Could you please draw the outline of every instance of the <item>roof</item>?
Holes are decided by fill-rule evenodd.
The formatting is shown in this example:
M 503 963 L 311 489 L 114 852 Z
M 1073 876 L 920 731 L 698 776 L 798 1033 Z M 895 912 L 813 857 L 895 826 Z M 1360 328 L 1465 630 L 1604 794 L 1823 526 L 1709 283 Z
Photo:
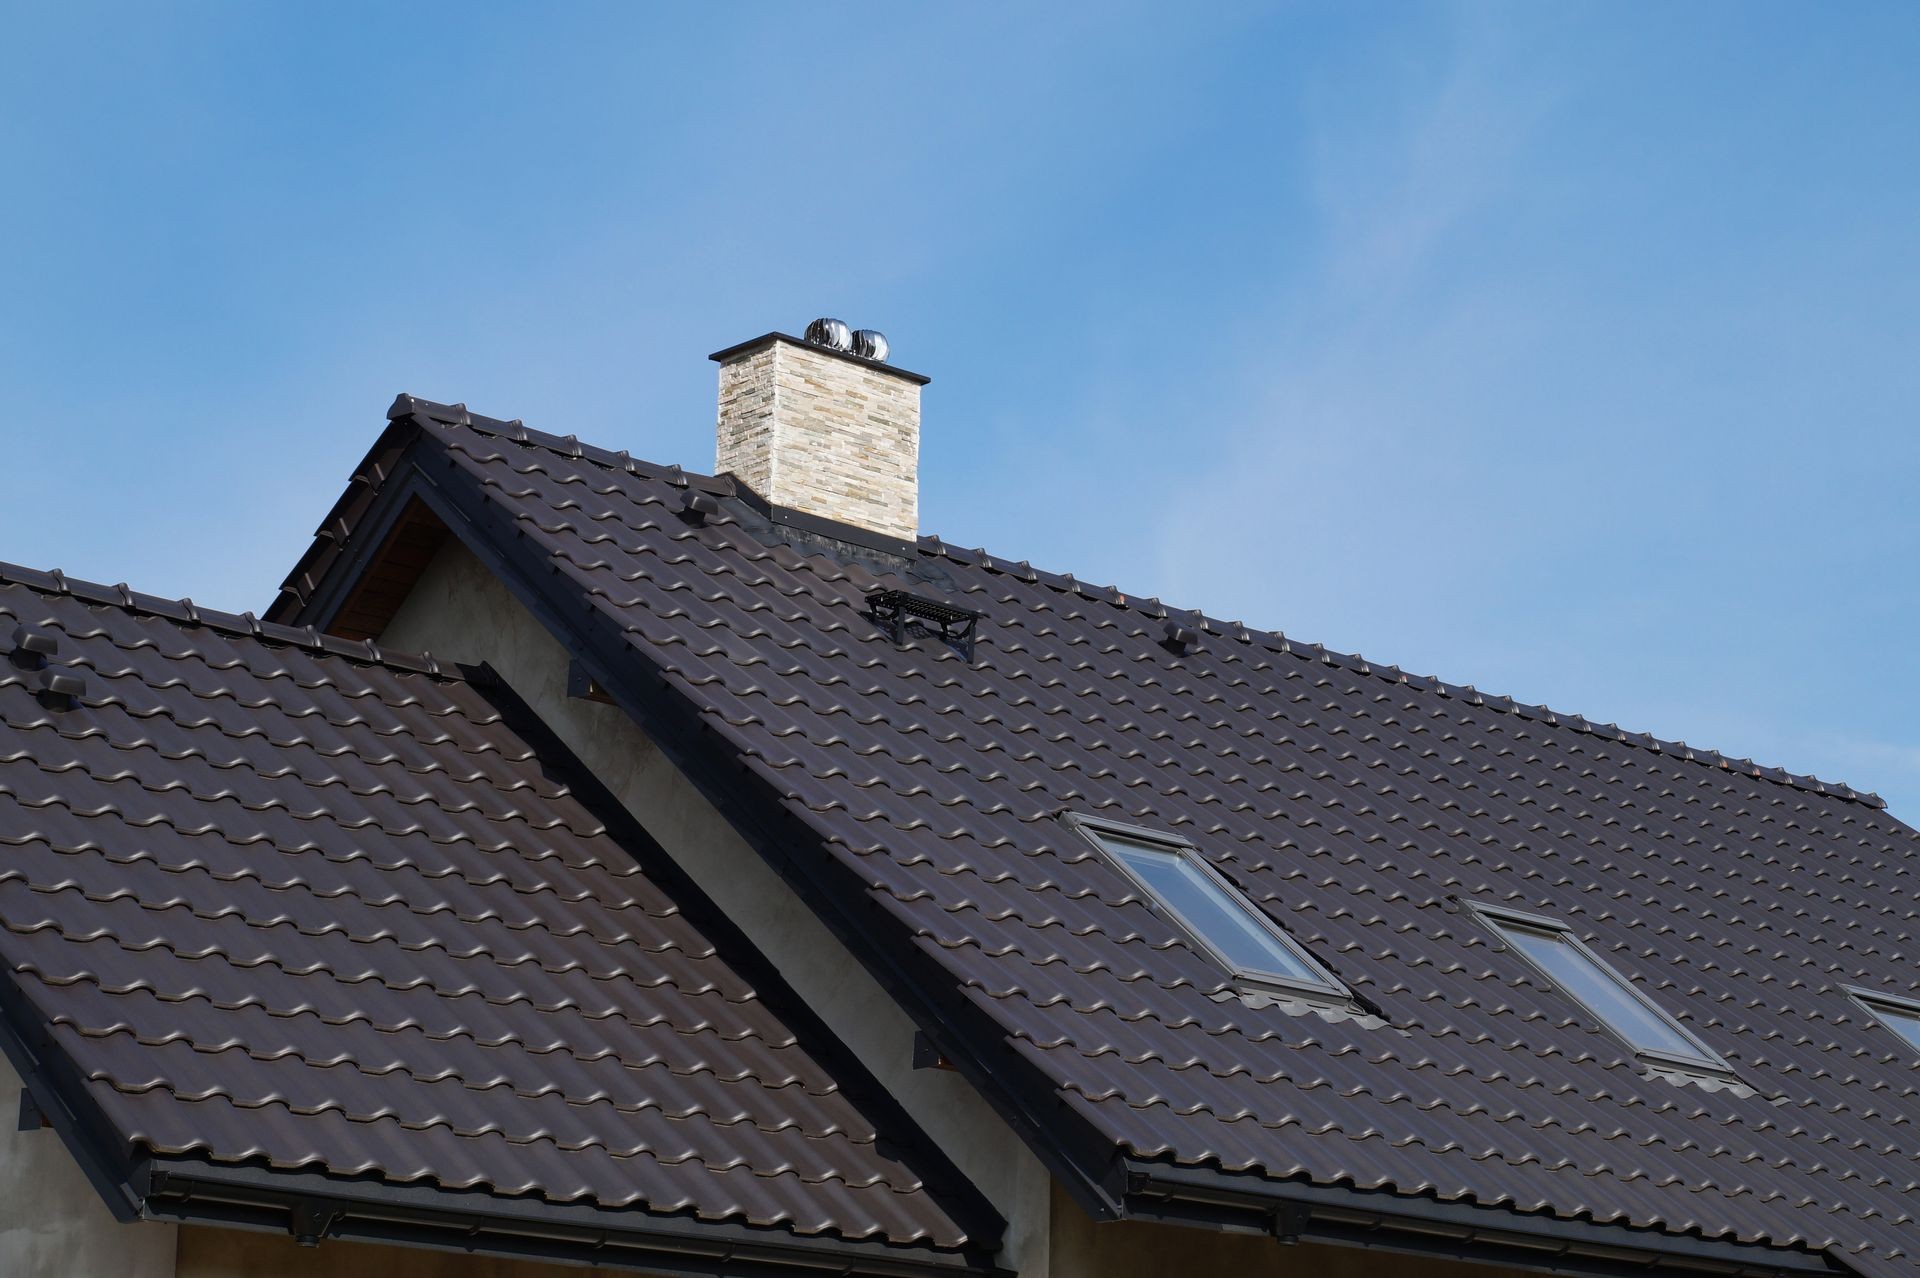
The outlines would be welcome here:
M 951 1267 L 992 1247 L 998 1222 L 749 946 L 495 678 L 376 648 L 23 569 L 0 567 L 0 985 L 9 1045 L 45 1112 L 73 1111 L 83 1157 L 154 1215 L 182 1211 L 183 1195 L 242 1212 L 244 1188 L 386 1202 L 376 1227 L 459 1214 L 462 1245 L 486 1247 L 472 1217 L 516 1219 L 515 1236 L 591 1230 L 601 1262 L 617 1261 L 621 1236 L 681 1232 L 691 1220 L 751 1256 L 808 1256 L 831 1249 L 836 1272 L 919 1261 Z M 70 705 L 42 690 L 48 673 L 81 675 L 85 691 Z M 8 637 L 17 627 L 57 646 L 49 664 Z
M 864 912 L 840 925 L 896 970 L 895 991 L 1084 1194 L 1142 1213 L 1155 1201 L 1338 1191 L 1382 1214 L 1471 1207 L 1484 1228 L 1606 1225 L 1613 1240 L 1679 1250 L 1694 1242 L 1750 1245 L 1776 1261 L 1822 1251 L 1865 1273 L 1912 1273 L 1915 1071 L 1905 1048 L 1859 1013 L 1844 984 L 1920 994 L 1920 838 L 1868 794 L 1441 682 L 926 538 L 907 559 L 793 529 L 737 486 L 403 396 L 390 428 L 283 591 L 274 615 L 325 622 L 372 563 L 400 497 L 430 502 L 573 647 L 594 676 L 698 778 L 716 757 L 746 765 L 759 806 L 731 808 L 769 855 L 803 856 L 822 909 L 847 911 L 835 890 L 857 884 Z M 1362 1015 L 1246 997 L 1060 819 L 1075 812 L 1181 833 L 1359 995 Z M 1737 1070 L 1744 1087 L 1712 1090 L 1651 1071 L 1473 919 L 1470 902 L 1559 917 Z M 902 588 L 981 612 L 972 660 L 931 637 L 897 647 L 867 613 L 867 594 Z M 722 496 L 717 515 L 683 510 L 689 486 Z M 1170 620 L 1194 633 L 1192 645 L 1165 643 Z

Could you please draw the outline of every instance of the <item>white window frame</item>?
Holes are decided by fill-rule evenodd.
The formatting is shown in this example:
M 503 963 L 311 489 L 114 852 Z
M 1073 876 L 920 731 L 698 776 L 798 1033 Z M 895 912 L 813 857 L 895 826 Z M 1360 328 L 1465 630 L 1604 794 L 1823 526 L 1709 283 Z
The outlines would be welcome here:
M 1920 1000 L 1907 996 L 1897 995 L 1863 987 L 1843 986 L 1844 991 L 1873 1019 L 1876 1026 L 1892 1036 L 1911 1055 L 1920 1056 L 1920 1044 L 1916 1044 L 1904 1034 L 1881 1019 L 1883 1013 L 1894 1013 L 1909 1018 L 1920 1019 Z
M 1501 943 L 1552 988 L 1582 1010 L 1640 1060 L 1669 1069 L 1739 1079 L 1733 1067 L 1662 1006 L 1586 944 L 1567 922 L 1503 906 L 1471 901 L 1465 902 Z M 1695 1058 L 1638 1046 L 1575 991 L 1566 987 L 1509 938 L 1506 929 L 1515 927 L 1553 936 L 1571 946 L 1594 966 L 1597 971 L 1698 1051 Z
M 1149 907 L 1169 920 L 1185 940 L 1242 984 L 1271 988 L 1319 1001 L 1350 1005 L 1355 997 L 1348 988 L 1257 904 L 1215 868 L 1190 840 L 1170 832 L 1140 827 L 1100 817 L 1067 812 L 1062 820 L 1087 838 L 1105 862 L 1119 870 Z M 1138 843 L 1171 853 L 1196 869 L 1319 980 L 1303 981 L 1294 975 L 1241 967 L 1216 948 L 1196 925 L 1134 872 L 1124 859 L 1106 845 L 1103 835 Z

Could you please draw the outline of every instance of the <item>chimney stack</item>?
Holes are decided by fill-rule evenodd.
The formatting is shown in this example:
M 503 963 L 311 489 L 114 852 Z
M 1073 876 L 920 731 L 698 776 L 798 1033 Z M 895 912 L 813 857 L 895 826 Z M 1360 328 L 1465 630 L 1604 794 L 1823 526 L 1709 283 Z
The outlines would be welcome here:
M 873 330 L 853 331 L 837 320 L 820 319 L 809 326 L 805 339 L 774 332 L 711 355 L 720 364 L 716 470 L 732 473 L 770 503 L 909 542 L 917 537 L 920 388 L 931 379 L 889 365 L 887 339 Z

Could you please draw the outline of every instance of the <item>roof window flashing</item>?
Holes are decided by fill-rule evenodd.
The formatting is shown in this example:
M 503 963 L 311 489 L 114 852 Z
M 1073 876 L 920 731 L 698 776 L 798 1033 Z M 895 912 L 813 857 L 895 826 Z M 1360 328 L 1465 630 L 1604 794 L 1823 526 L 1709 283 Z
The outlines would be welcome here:
M 1556 988 L 1595 1017 L 1603 1027 L 1628 1046 L 1644 1064 L 1739 1081 L 1733 1067 L 1691 1033 L 1668 1012 L 1591 949 L 1562 921 L 1501 907 L 1468 903 L 1492 932 Z
M 1188 840 L 1172 834 L 1069 812 L 1064 820 L 1084 835 L 1137 887 L 1152 908 L 1166 917 L 1203 954 L 1211 958 L 1239 982 L 1319 1002 L 1350 1006 L 1354 996 L 1336 977 L 1207 861 Z
M 1920 1000 L 1859 987 L 1846 986 L 1844 991 L 1880 1025 L 1898 1037 L 1915 1052 L 1920 1052 Z

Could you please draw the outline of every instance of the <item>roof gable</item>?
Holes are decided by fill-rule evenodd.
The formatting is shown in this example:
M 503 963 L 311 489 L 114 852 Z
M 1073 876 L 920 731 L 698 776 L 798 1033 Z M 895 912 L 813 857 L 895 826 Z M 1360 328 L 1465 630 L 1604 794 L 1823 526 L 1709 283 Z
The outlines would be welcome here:
M 8 1042 L 48 1107 L 83 1115 L 82 1151 L 111 1188 L 161 1214 L 229 1196 L 408 1203 L 414 1220 L 460 1218 L 467 1243 L 485 1248 L 483 1219 L 545 1220 L 544 1229 L 600 1237 L 603 1259 L 697 1220 L 714 1240 L 732 1231 L 743 1256 L 833 1249 L 837 1265 L 970 1267 L 993 1244 L 996 1221 L 752 951 L 503 686 L 479 672 L 54 576 L 0 566 L 0 637 L 21 626 L 57 641 L 54 668 L 85 673 L 78 705 L 48 708 L 30 654 L 0 655 L 0 978 Z
M 503 563 L 592 644 L 597 674 L 638 713 L 669 717 L 748 769 L 766 803 L 804 826 L 835 872 L 864 888 L 898 960 L 942 973 L 955 1015 L 984 1015 L 1058 1107 L 1042 1120 L 1072 1149 L 1119 1151 L 1142 1187 L 1214 1175 L 1220 1195 L 1316 1185 L 1710 1239 L 1832 1250 L 1865 1269 L 1907 1269 L 1906 1196 L 1915 1184 L 1911 1062 L 1850 1005 L 1845 982 L 1914 989 L 1915 834 L 1867 795 L 1422 678 L 924 539 L 911 561 L 836 552 L 785 534 L 724 480 L 703 480 L 415 400 L 401 414 L 423 473 Z M 1074 811 L 1182 833 L 1379 1013 L 1341 1016 L 1245 996 L 1059 818 Z M 1708 1091 L 1654 1073 L 1473 920 L 1466 903 L 1502 904 L 1561 918 L 1738 1070 L 1746 1088 Z M 896 647 L 866 613 L 866 594 L 882 586 L 932 593 L 984 614 L 973 662 L 931 638 Z M 727 497 L 717 515 L 682 514 L 688 485 Z M 296 582 L 283 613 L 297 616 L 312 591 Z M 1193 633 L 1193 643 L 1167 644 L 1170 619 Z M 1003 1050 L 974 1033 L 972 1052 Z

